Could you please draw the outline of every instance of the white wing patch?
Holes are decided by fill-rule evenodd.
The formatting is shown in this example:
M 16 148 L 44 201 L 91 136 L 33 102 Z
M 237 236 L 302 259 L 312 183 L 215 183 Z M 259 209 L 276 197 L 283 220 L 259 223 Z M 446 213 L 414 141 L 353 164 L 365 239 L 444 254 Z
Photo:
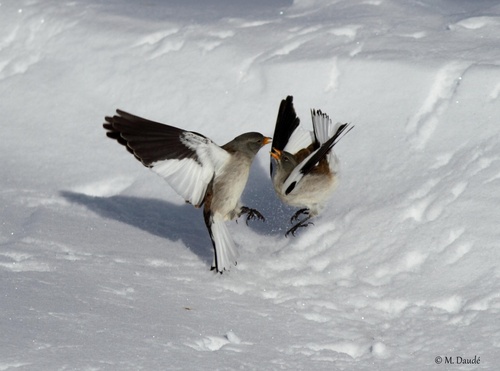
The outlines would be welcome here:
M 190 132 L 184 132 L 180 139 L 185 146 L 195 152 L 196 158 L 173 159 L 158 161 L 152 164 L 152 170 L 164 178 L 176 192 L 180 195 L 187 201 L 196 206 L 200 206 L 204 198 L 207 187 L 214 176 L 229 159 L 230 155 L 223 149 L 218 146 L 209 139 Z
M 196 152 L 198 159 L 203 166 L 207 165 L 213 168 L 216 173 L 218 173 L 222 166 L 229 160 L 230 156 L 228 152 L 217 145 L 209 139 L 190 132 L 185 132 L 180 138 L 182 143 L 187 147 Z
M 299 128 L 294 131 L 284 149 L 284 151 L 294 154 L 300 150 L 309 146 L 313 142 L 314 138 L 312 131 L 307 131 Z
M 213 169 L 204 168 L 194 160 L 186 158 L 181 160 L 169 160 L 159 161 L 152 164 L 152 170 L 164 178 L 175 191 L 187 201 L 196 206 L 199 206 L 203 200 L 207 187 L 213 176 Z

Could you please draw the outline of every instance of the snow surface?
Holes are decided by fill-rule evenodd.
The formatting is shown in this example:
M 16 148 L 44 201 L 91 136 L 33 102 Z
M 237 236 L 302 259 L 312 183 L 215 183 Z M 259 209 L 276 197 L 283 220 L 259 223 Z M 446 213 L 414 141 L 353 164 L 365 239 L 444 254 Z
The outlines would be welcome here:
M 230 370 L 234 369 L 353 370 L 494 370 L 500 363 L 500 130 L 500 5 L 494 0 L 354 0 L 198 1 L 0 0 L 1 223 L 0 230 L 0 370 Z M 293 95 L 297 111 L 307 129 L 310 107 L 324 110 L 336 121 L 350 122 L 356 127 L 335 147 L 343 168 L 342 182 L 325 211 L 295 238 L 284 238 L 293 210 L 280 204 L 270 184 L 268 150 L 259 152 L 242 200 L 267 216 L 267 223 L 229 224 L 241 254 L 237 268 L 221 276 L 209 271 L 213 251 L 200 212 L 187 204 L 157 176 L 105 136 L 101 123 L 118 108 L 159 121 L 201 132 L 221 144 L 246 131 L 273 132 L 279 101 L 289 94 Z M 471 359 L 479 356 L 480 365 L 446 364 L 445 357 Z

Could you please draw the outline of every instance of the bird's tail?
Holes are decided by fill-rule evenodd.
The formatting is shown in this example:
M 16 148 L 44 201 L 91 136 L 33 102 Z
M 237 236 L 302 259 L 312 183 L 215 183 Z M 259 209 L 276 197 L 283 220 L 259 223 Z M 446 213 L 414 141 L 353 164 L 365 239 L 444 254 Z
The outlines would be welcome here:
M 222 273 L 226 270 L 230 270 L 231 266 L 236 265 L 238 256 L 238 252 L 235 244 L 224 221 L 222 216 L 218 214 L 215 214 L 205 219 L 214 248 L 214 257 L 212 265 L 212 270 L 216 270 L 217 272 Z

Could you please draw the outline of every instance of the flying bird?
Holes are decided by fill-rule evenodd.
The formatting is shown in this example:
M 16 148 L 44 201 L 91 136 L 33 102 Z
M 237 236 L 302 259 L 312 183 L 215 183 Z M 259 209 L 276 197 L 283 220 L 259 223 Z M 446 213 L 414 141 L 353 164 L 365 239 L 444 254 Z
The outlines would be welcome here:
M 333 125 L 329 116 L 321 111 L 313 109 L 311 111 L 313 131 L 299 130 L 300 121 L 294 109 L 292 95 L 281 101 L 273 138 L 271 154 L 271 175 L 274 188 L 277 195 L 283 202 L 291 206 L 300 208 L 291 218 L 291 223 L 298 222 L 286 232 L 285 236 L 294 235 L 299 228 L 306 227 L 311 224 L 310 219 L 319 214 L 338 184 L 339 161 L 332 149 L 341 137 L 353 128 L 346 124 L 339 124 Z M 302 215 L 306 216 L 299 220 Z
M 256 132 L 249 132 L 238 136 L 220 147 L 210 139 L 201 134 L 145 119 L 120 110 L 112 117 L 106 117 L 103 126 L 107 131 L 107 136 L 122 145 L 144 165 L 163 177 L 175 191 L 189 203 L 198 208 L 203 207 L 204 220 L 211 239 L 214 251 L 212 270 L 221 273 L 237 263 L 238 251 L 224 221 L 236 219 L 245 213 L 248 220 L 255 219 L 266 220 L 259 211 L 241 205 L 240 198 L 248 179 L 251 163 L 261 147 L 270 142 L 272 139 Z

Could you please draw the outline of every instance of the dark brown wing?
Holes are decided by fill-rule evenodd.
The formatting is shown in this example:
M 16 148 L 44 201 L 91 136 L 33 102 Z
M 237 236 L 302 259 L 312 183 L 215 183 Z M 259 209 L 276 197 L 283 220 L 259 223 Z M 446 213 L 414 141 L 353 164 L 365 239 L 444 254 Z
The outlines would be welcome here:
M 171 159 L 180 159 L 191 158 L 197 160 L 196 150 L 189 147 L 184 139 L 186 133 L 194 134 L 206 140 L 206 137 L 198 133 L 189 132 L 178 128 L 139 117 L 117 109 L 117 114 L 112 117 L 105 117 L 106 122 L 102 126 L 108 131 L 107 136 L 122 145 L 140 161 L 149 168 L 153 162 Z

